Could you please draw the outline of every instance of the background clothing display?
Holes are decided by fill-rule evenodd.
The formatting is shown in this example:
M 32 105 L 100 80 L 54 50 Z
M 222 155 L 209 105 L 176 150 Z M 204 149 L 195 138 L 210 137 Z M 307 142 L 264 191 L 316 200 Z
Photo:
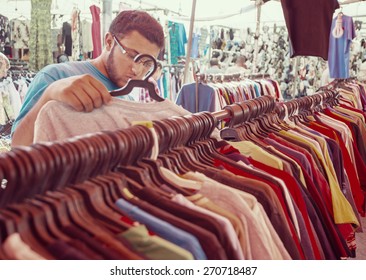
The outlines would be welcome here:
M 75 8 L 72 12 L 71 17 L 71 27 L 72 47 L 72 57 L 74 61 L 81 60 L 81 55 L 82 55 L 81 51 L 82 47 L 82 40 L 80 17 L 80 10 Z
M 92 52 L 93 50 L 92 30 L 92 23 L 84 19 L 81 23 L 82 42 L 82 49 L 83 53 L 85 53 Z
M 0 53 L 0 78 L 6 77 L 8 71 L 10 67 L 10 63 L 8 58 L 2 53 Z
M 1 14 L 0 15 L 0 52 L 4 52 L 5 48 L 5 46 L 10 44 L 11 38 L 11 30 L 9 22 L 9 19 L 5 16 Z

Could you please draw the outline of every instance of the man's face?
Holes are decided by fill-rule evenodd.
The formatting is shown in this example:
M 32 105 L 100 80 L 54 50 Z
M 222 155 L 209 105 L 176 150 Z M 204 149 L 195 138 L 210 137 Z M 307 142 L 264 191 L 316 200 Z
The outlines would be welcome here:
M 148 54 L 156 58 L 160 50 L 158 46 L 148 40 L 136 31 L 132 31 L 121 38 L 113 38 L 112 34 L 107 35 L 112 37 L 112 46 L 109 52 L 106 65 L 106 70 L 110 80 L 119 87 L 123 87 L 127 83 L 129 79 L 142 79 L 146 74 L 148 69 L 147 69 L 140 64 L 134 62 L 133 59 L 137 54 Z

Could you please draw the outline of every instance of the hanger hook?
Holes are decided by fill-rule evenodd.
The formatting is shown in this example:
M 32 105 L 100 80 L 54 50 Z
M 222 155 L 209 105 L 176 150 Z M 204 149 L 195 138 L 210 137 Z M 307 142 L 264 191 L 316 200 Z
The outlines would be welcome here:
M 145 81 L 149 81 L 148 80 L 155 72 L 157 68 L 157 62 L 155 58 L 151 55 L 147 54 L 139 54 L 134 58 L 134 62 L 137 63 L 142 59 L 145 58 L 152 61 L 153 62 L 153 66 L 152 70 L 148 70 L 150 71 L 145 75 Z M 145 63 L 144 61 L 143 63 Z

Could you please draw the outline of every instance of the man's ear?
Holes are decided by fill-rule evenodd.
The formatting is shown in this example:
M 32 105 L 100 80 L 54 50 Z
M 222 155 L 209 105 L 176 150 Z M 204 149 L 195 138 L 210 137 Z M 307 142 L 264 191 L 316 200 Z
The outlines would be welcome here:
M 110 51 L 112 48 L 114 41 L 113 35 L 109 32 L 107 32 L 105 36 L 105 46 L 108 51 Z

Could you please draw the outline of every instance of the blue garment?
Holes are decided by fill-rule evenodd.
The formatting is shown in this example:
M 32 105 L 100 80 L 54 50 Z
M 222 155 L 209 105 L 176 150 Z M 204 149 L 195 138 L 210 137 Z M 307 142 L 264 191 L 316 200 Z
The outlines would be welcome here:
M 55 81 L 65 78 L 77 75 L 88 74 L 93 76 L 104 84 L 108 90 L 114 90 L 119 88 L 113 83 L 94 66 L 88 61 L 78 62 L 72 62 L 56 64 L 49 65 L 43 68 L 34 78 L 29 87 L 26 95 L 21 109 L 19 115 L 16 119 L 12 127 L 12 133 L 13 133 L 18 124 L 33 107 L 40 98 L 48 86 Z M 130 96 L 125 96 L 120 98 L 126 99 L 133 100 Z
M 198 34 L 194 33 L 192 38 L 192 42 L 191 57 L 194 58 L 198 58 L 199 54 L 199 44 L 201 36 L 202 35 Z
M 335 38 L 332 33 L 336 25 L 337 18 L 333 18 L 332 26 L 330 32 L 328 59 L 330 78 L 343 78 L 341 79 L 349 78 L 349 72 L 350 50 L 350 46 L 353 38 L 355 38 L 355 30 L 352 17 L 344 15 L 342 17 L 342 25 L 344 33 L 340 38 Z
M 176 227 L 148 213 L 136 206 L 121 198 L 117 200 L 116 205 L 126 215 L 130 218 L 144 224 L 147 228 L 168 241 L 172 242 L 178 246 L 183 248 L 192 253 L 195 259 L 202 260 L 207 260 L 207 257 L 201 246 L 199 242 L 195 236 Z
M 168 84 L 170 74 L 168 70 L 165 68 L 163 71 L 163 84 L 164 94 L 163 92 L 164 99 L 167 99 L 169 97 L 169 93 Z
M 254 86 L 256 97 L 260 97 L 261 95 L 261 91 L 260 86 L 256 83 L 253 84 Z
M 215 112 L 215 90 L 211 87 L 207 85 L 200 83 L 198 85 L 198 111 L 196 111 L 196 87 L 195 82 L 191 84 L 187 84 L 183 86 L 178 94 L 176 101 L 176 104 L 181 106 L 185 109 L 193 113 L 205 111 Z
M 181 56 L 185 56 L 186 52 L 185 51 L 185 45 L 187 42 L 187 38 L 184 25 L 180 23 L 177 23 L 169 21 L 168 24 L 170 40 L 171 62 L 171 64 L 177 64 L 178 62 L 178 57 Z

